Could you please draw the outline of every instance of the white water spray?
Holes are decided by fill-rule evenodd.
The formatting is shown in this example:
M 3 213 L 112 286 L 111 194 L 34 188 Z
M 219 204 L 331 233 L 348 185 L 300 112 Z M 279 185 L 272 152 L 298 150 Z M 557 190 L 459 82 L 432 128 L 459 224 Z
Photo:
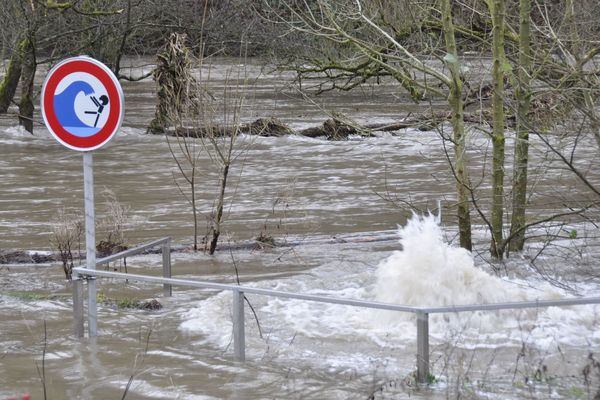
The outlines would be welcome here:
M 445 242 L 437 219 L 433 216 L 420 216 L 416 215 L 407 222 L 406 226 L 398 228 L 402 250 L 396 251 L 389 257 L 381 262 L 376 272 L 375 296 L 378 301 L 415 306 L 436 306 L 517 301 L 527 299 L 526 292 L 475 267 L 473 258 L 470 252 L 462 248 L 451 246 Z M 391 317 L 392 313 L 385 313 Z

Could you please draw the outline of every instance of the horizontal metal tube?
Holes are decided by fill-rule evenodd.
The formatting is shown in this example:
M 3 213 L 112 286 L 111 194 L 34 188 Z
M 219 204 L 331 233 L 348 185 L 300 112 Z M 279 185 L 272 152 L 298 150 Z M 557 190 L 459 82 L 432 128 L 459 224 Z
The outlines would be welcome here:
M 516 302 L 479 304 L 432 307 L 424 307 L 420 310 L 427 313 L 452 313 L 461 312 L 484 311 L 490 311 L 510 309 L 539 308 L 558 306 L 580 305 L 591 304 L 600 304 L 600 297 L 583 297 L 579 298 L 573 298 L 554 300 L 540 300 Z
M 237 285 L 215 283 L 203 281 L 187 280 L 147 276 L 143 275 L 121 273 L 117 272 L 96 270 L 90 270 L 82 267 L 78 267 L 73 269 L 82 275 L 118 278 L 136 281 L 141 281 L 192 287 L 220 290 L 235 290 L 247 293 L 277 297 L 346 305 L 378 309 L 408 312 L 418 312 L 420 308 L 393 304 L 347 299 L 324 296 L 302 294 Z
M 138 254 L 150 248 L 157 246 L 166 242 L 170 241 L 170 237 L 164 237 L 140 246 L 117 253 L 111 255 L 97 260 L 96 265 L 106 264 L 113 261 L 129 256 Z
M 174 285 L 219 290 L 233 290 L 240 291 L 250 294 L 254 294 L 327 303 L 362 307 L 367 308 L 416 313 L 420 312 L 429 314 L 436 313 L 447 313 L 473 311 L 487 311 L 507 309 L 534 308 L 590 304 L 600 304 L 600 297 L 574 298 L 558 300 L 543 300 L 519 302 L 463 305 L 435 307 L 419 307 L 386 303 L 314 295 L 302 294 L 252 287 L 192 280 L 157 277 L 134 274 L 129 274 L 109 271 L 93 270 L 81 267 L 72 269 L 81 275 L 107 277 Z

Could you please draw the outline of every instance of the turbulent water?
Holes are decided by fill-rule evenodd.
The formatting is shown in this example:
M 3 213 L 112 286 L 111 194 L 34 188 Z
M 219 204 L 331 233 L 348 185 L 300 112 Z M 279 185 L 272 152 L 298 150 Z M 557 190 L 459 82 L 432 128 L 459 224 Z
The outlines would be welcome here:
M 471 253 L 445 242 L 440 225 L 433 216 L 414 216 L 399 231 L 399 249 L 370 266 L 364 265 L 370 255 L 365 255 L 341 269 L 338 262 L 326 263 L 311 270 L 309 274 L 278 280 L 273 287 L 273 281 L 258 282 L 258 286 L 290 291 L 419 306 L 432 306 L 505 302 L 568 297 L 569 293 L 560 290 L 544 282 L 500 279 L 476 267 Z M 584 306 L 570 309 L 550 308 L 549 310 L 484 312 L 432 316 L 431 335 L 442 341 L 450 332 L 473 341 L 474 346 L 498 344 L 517 345 L 525 330 L 533 342 L 545 343 L 600 346 L 600 333 L 597 329 L 599 306 Z M 260 301 L 260 315 L 274 319 L 273 323 L 282 318 L 289 335 L 301 334 L 314 338 L 329 338 L 371 342 L 382 345 L 397 344 L 414 341 L 414 316 L 407 313 L 368 310 L 336 305 L 312 304 L 304 301 L 269 299 Z M 218 334 L 231 331 L 231 297 L 229 293 L 223 293 L 206 300 L 185 314 L 179 329 L 187 333 L 202 333 L 225 349 L 232 338 Z
M 432 386 L 417 388 L 413 378 L 416 348 L 414 315 L 248 295 L 257 317 L 246 307 L 247 363 L 232 361 L 231 293 L 175 287 L 173 298 L 161 298 L 158 285 L 98 279 L 100 299 L 159 299 L 164 307 L 157 313 L 117 308 L 114 302 L 100 301 L 98 339 L 77 341 L 71 336 L 70 287 L 57 264 L 47 265 L 0 265 L 0 398 L 29 392 L 41 399 L 44 375 L 49 398 L 121 398 L 128 386 L 127 399 L 301 398 L 331 399 L 476 397 L 493 398 L 585 398 L 599 380 L 593 367 L 586 382 L 583 371 L 600 348 L 599 306 L 431 315 Z M 487 264 L 487 233 L 480 221 L 475 223 L 476 250 L 471 254 L 457 247 L 454 217 L 454 184 L 439 131 L 410 130 L 339 142 L 297 137 L 267 138 L 241 137 L 244 152 L 232 169 L 223 244 L 235 244 L 268 233 L 283 247 L 220 251 L 213 257 L 187 250 L 173 253 L 173 273 L 177 277 L 234 283 L 236 268 L 242 284 L 279 290 L 423 306 L 547 299 L 598 294 L 598 280 L 593 275 L 598 243 L 594 219 L 545 225 L 532 232 L 555 240 L 531 240 L 527 251 L 504 264 Z M 128 241 L 131 245 L 169 235 L 181 247 L 190 248 L 192 227 L 190 207 L 173 180 L 182 183 L 164 137 L 144 135 L 144 127 L 153 113 L 152 81 L 125 84 L 127 116 L 122 131 L 108 146 L 94 153 L 97 217 L 105 220 L 107 189 L 129 208 Z M 62 207 L 74 213 L 82 207 L 82 156 L 62 148 L 39 126 L 34 137 L 16 127 L 7 116 L 0 127 L 0 250 L 51 250 L 52 221 Z M 247 119 L 272 115 L 298 128 L 320 123 L 327 117 L 288 88 L 285 76 L 264 74 L 256 64 L 247 67 L 257 77 Z M 532 150 L 532 177 L 537 191 L 531 196 L 532 217 L 543 216 L 555 208 L 587 202 L 589 195 L 534 139 Z M 399 110 L 413 110 L 394 95 L 396 87 L 386 85 L 361 94 L 326 96 L 321 103 L 338 112 L 355 113 L 362 122 L 393 121 Z M 218 180 L 207 156 L 202 155 L 198 193 L 202 231 L 213 203 Z M 473 132 L 470 137 L 472 171 L 485 171 L 489 143 L 485 135 Z M 160 275 L 160 255 L 144 255 L 127 259 L 128 272 Z M 216 92 L 225 84 L 225 70 L 239 63 L 222 59 L 213 84 Z M 597 156 L 592 142 L 576 151 L 592 163 Z M 441 221 L 427 213 L 442 202 Z M 489 194 L 484 182 L 480 185 L 482 198 Z M 99 238 L 106 234 L 105 226 L 98 225 Z

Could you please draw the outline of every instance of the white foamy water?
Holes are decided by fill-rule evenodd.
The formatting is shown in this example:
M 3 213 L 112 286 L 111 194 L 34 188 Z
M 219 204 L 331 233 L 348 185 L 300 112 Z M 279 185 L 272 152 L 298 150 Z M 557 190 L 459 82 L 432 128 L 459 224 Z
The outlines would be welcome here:
M 376 272 L 375 298 L 379 301 L 389 303 L 417 306 L 440 306 L 523 301 L 538 298 L 544 299 L 558 297 L 554 291 L 545 285 L 536 293 L 532 293 L 513 282 L 509 282 L 491 275 L 475 266 L 472 254 L 463 248 L 450 245 L 445 242 L 441 228 L 434 216 L 415 216 L 407 222 L 406 226 L 399 229 L 400 243 L 403 249 L 394 252 L 391 256 L 381 262 Z M 475 326 L 480 330 L 492 332 L 497 329 L 505 327 L 507 313 L 479 312 L 448 315 L 432 315 L 434 332 L 442 332 L 450 327 L 456 331 Z M 374 313 L 373 318 L 378 321 L 383 321 L 394 326 L 407 318 L 407 314 L 402 314 L 384 311 Z
M 406 223 L 405 227 L 399 229 L 399 233 L 402 250 L 396 251 L 379 265 L 377 272 L 377 301 L 418 306 L 434 306 L 500 302 L 524 300 L 528 297 L 523 291 L 475 267 L 472 254 L 465 249 L 449 245 L 444 241 L 442 231 L 434 216 L 421 217 L 416 215 Z
M 388 254 L 379 262 L 369 262 L 370 258 L 381 257 L 381 253 L 363 254 L 363 259 L 344 262 L 327 262 L 307 274 L 279 280 L 258 282 L 256 286 L 273 288 L 279 290 L 418 306 L 433 306 L 488 303 L 572 297 L 543 282 L 536 283 L 535 288 L 523 281 L 503 280 L 476 267 L 470 252 L 446 243 L 442 230 L 433 216 L 413 216 L 406 226 L 399 228 L 401 249 Z M 356 357 L 368 357 L 379 348 L 400 349 L 414 345 L 416 338 L 414 314 L 363 309 L 345 306 L 251 296 L 264 330 L 269 331 L 268 346 L 282 346 L 281 352 L 299 352 L 308 359 L 315 350 L 314 343 L 324 341 L 335 348 L 336 356 L 327 362 L 339 365 L 352 365 Z M 586 347 L 591 343 L 600 344 L 600 334 L 596 328 L 600 309 L 596 305 L 579 307 L 441 314 L 431 314 L 430 319 L 430 336 L 433 343 L 454 342 L 458 336 L 464 348 L 485 348 L 517 345 L 524 340 L 546 349 L 564 344 Z M 231 293 L 223 292 L 204 300 L 184 314 L 180 329 L 190 335 L 201 334 L 202 340 L 226 348 L 231 344 Z M 252 315 L 246 311 L 246 322 L 248 351 L 260 353 L 265 349 L 265 341 L 257 340 L 258 334 Z M 290 341 L 303 348 L 290 351 Z

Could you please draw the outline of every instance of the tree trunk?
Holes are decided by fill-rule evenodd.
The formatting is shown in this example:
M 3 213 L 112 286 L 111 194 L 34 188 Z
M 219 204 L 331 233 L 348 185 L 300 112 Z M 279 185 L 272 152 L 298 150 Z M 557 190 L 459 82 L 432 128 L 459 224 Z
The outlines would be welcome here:
M 192 174 L 190 181 L 191 202 L 193 217 L 193 250 L 196 251 L 198 250 L 198 216 L 196 198 L 196 186 L 195 188 L 196 170 L 195 165 L 193 165 L 191 174 Z
M 36 65 L 35 48 L 33 43 L 30 38 L 26 38 L 23 48 L 22 68 L 21 79 L 21 97 L 19 105 L 19 124 L 23 126 L 28 132 L 33 133 L 33 117 L 34 107 L 33 98 L 34 80 L 36 69 Z
M 504 45 L 504 0 L 494 0 L 491 9 L 493 24 L 493 43 L 492 52 L 493 56 L 492 75 L 494 89 L 492 102 L 493 112 L 493 130 L 492 134 L 493 146 L 492 187 L 492 196 L 491 223 L 492 236 L 490 252 L 492 257 L 503 258 L 503 215 L 504 207 L 503 203 L 504 189 L 505 138 L 504 126 L 505 122 L 504 105 L 504 70 L 505 66 Z
M 21 76 L 23 55 L 22 50 L 25 39 L 18 39 L 13 52 L 9 61 L 5 76 L 0 84 L 0 113 L 6 113 L 13 99 L 16 92 L 17 86 Z
M 442 0 L 442 20 L 447 53 L 446 62 L 451 74 L 452 79 L 448 101 L 451 108 L 451 122 L 453 130 L 455 154 L 455 174 L 457 189 L 457 200 L 458 205 L 457 210 L 460 246 L 468 250 L 472 250 L 472 243 L 469 198 L 469 180 L 467 168 L 465 131 L 464 122 L 464 109 L 462 95 L 462 83 L 459 66 L 451 8 L 450 0 Z
M 523 251 L 525 240 L 525 217 L 527 197 L 528 165 L 529 131 L 529 123 L 528 116 L 531 102 L 530 73 L 532 64 L 530 16 L 531 12 L 531 0 L 520 0 L 519 58 L 518 79 L 518 86 L 516 91 L 517 103 L 517 135 L 515 145 L 513 179 L 513 187 L 512 210 L 509 249 L 511 251 Z
M 127 0 L 126 17 L 125 24 L 125 28 L 122 34 L 119 46 L 116 52 L 113 62 L 113 71 L 116 77 L 119 79 L 121 66 L 122 57 L 123 57 L 127 43 L 129 37 L 132 32 L 131 21 L 132 5 L 131 0 Z
M 214 254 L 220 234 L 221 222 L 223 214 L 224 202 L 225 191 L 226 187 L 229 168 L 229 164 L 225 164 L 223 167 L 221 179 L 220 191 L 217 203 L 217 208 L 214 222 L 213 223 L 213 236 L 210 245 L 209 252 L 210 256 Z
M 563 24 L 567 27 L 568 33 L 567 49 L 569 54 L 565 54 L 565 57 L 570 65 L 574 64 L 581 54 L 581 43 L 578 26 L 578 22 L 576 19 L 574 0 L 566 0 L 565 4 Z
M 582 94 L 584 102 L 584 106 L 588 117 L 590 121 L 590 128 L 599 149 L 600 147 L 600 118 L 596 111 L 595 102 L 593 97 L 589 90 L 585 90 Z

